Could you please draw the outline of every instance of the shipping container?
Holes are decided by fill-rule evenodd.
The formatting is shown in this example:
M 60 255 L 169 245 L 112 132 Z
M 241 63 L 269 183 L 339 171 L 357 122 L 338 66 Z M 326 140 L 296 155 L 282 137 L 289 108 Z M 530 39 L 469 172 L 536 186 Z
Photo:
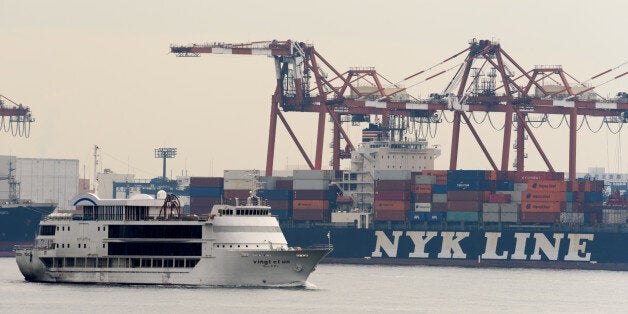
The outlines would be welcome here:
M 536 180 L 532 180 L 527 182 L 528 186 L 527 189 L 530 191 L 554 191 L 567 192 L 567 185 L 566 181 L 552 181 Z
M 514 181 L 502 180 L 496 180 L 495 183 L 495 189 L 498 191 L 514 191 Z
M 527 212 L 521 211 L 521 222 L 530 223 L 556 223 L 560 222 L 560 212 Z
M 427 203 L 432 202 L 432 194 L 427 193 L 429 194 L 421 193 L 423 194 L 412 194 L 412 202 Z
M 375 210 L 374 213 L 374 220 L 377 221 L 404 221 L 406 220 L 406 216 L 408 212 L 404 210 L 398 211 L 400 210 Z
M 607 224 L 624 224 L 627 222 L 628 210 L 608 209 L 603 209 L 602 214 L 602 223 Z
M 261 189 L 263 190 L 258 190 L 257 194 L 260 198 L 268 200 L 291 200 L 293 195 L 293 191 L 289 190 L 269 190 Z
M 377 200 L 396 200 L 409 201 L 411 193 L 408 191 L 396 190 L 398 191 L 390 190 L 376 190 L 374 193 L 374 199 Z
M 484 192 L 482 191 L 448 191 L 447 196 L 448 201 L 483 201 L 484 199 Z
M 410 213 L 410 219 L 414 221 L 439 222 L 443 220 L 445 214 L 443 213 L 438 213 L 418 212 L 414 212 Z
M 266 205 L 271 207 L 271 209 L 276 210 L 288 210 L 292 209 L 292 207 L 293 201 L 289 200 L 269 200 L 265 201 Z
M 432 197 L 432 202 L 435 203 L 446 203 L 448 199 L 447 196 L 447 194 L 433 194 Z
M 479 220 L 479 212 L 468 212 L 452 211 L 448 211 L 446 214 L 446 220 L 449 222 L 478 222 Z
M 258 182 L 253 179 L 225 179 L 224 184 L 224 189 L 227 190 L 252 190 L 258 187 Z
M 524 201 L 521 205 L 521 212 L 560 212 L 566 210 L 566 202 L 530 202 Z
M 413 203 L 414 212 L 430 212 L 431 210 L 431 203 Z
M 190 187 L 189 189 L 190 197 L 194 198 L 195 197 L 221 197 L 223 193 L 223 188 L 221 187 Z
M 514 183 L 513 188 L 514 191 L 524 191 L 528 190 L 528 186 L 527 182 L 525 183 Z
M 410 190 L 411 185 L 409 180 L 378 180 L 374 181 L 374 188 L 376 191 L 393 190 Z
M 325 209 L 326 210 L 307 210 L 293 210 L 292 214 L 293 220 L 298 221 L 328 221 L 330 216 L 330 211 Z
M 449 211 L 473 211 L 478 212 L 482 210 L 482 206 L 483 202 L 479 201 L 448 201 L 447 203 L 447 207 Z
M 491 203 L 510 203 L 511 201 L 511 196 L 508 194 L 490 194 L 488 200 Z
M 469 179 L 464 180 L 462 179 L 452 179 L 448 178 L 447 187 L 448 192 L 455 191 L 483 191 L 494 190 L 493 186 L 492 181 Z
M 275 189 L 280 190 L 292 190 L 293 188 L 293 180 L 283 179 L 285 180 L 276 180 L 275 185 Z
M 505 194 L 510 195 L 511 199 L 511 202 L 515 203 L 520 202 L 521 202 L 521 191 L 496 191 L 496 194 Z
M 432 185 L 426 184 L 415 184 L 411 186 L 411 191 L 416 194 L 431 194 L 432 192 Z
M 243 204 L 247 199 L 250 195 L 250 190 L 230 190 L 224 189 L 223 194 L 224 199 L 233 199 L 238 198 L 241 204 L 242 203 Z
M 423 175 L 417 175 L 413 177 L 412 182 L 414 184 L 424 184 L 433 185 L 437 183 L 437 179 L 435 176 Z
M 379 211 L 386 210 L 398 211 L 402 210 L 409 211 L 410 209 L 410 203 L 406 201 L 384 200 L 378 200 L 374 201 L 374 209 Z
M 441 203 L 432 203 L 432 206 L 431 211 L 434 212 L 446 212 L 447 210 L 447 203 L 445 202 Z
M 224 187 L 224 178 L 220 177 L 190 177 L 190 187 Z
M 564 224 L 583 224 L 584 222 L 584 213 L 565 212 L 561 212 L 560 215 L 560 222 Z
M 500 211 L 500 204 L 496 203 L 485 203 L 482 205 L 482 209 L 483 213 L 499 213 Z
M 448 171 L 446 170 L 423 170 L 422 172 L 421 170 L 421 175 L 432 176 L 436 177 L 436 184 L 446 185 L 447 181 L 447 175 Z
M 293 182 L 293 190 L 329 190 L 330 180 L 319 180 L 321 179 L 311 180 L 295 179 Z
M 296 212 L 300 210 L 329 210 L 329 201 L 325 200 L 307 200 L 295 199 L 293 202 L 293 207 L 294 212 Z
M 562 191 L 550 191 L 540 190 L 538 191 L 532 190 L 528 191 L 522 191 L 522 201 L 548 202 L 564 202 L 567 200 L 567 196 L 566 192 Z
M 293 177 L 294 181 L 299 180 L 315 180 L 319 181 L 323 180 L 327 180 L 327 181 L 335 179 L 335 170 L 293 170 Z
M 519 210 L 519 204 L 515 203 L 510 203 L 506 204 L 500 204 L 500 209 L 502 213 L 508 212 L 513 213 L 517 213 Z
M 436 184 L 432 186 L 432 193 L 435 194 L 446 194 L 447 192 L 447 185 L 445 184 Z
M 522 172 L 512 172 L 509 174 L 513 177 L 509 178 L 518 183 L 525 183 L 531 180 L 536 180 L 549 181 L 553 180 L 558 181 L 564 181 L 564 172 L 557 172 L 535 171 L 524 171 Z
M 587 202 L 591 203 L 591 202 L 595 203 L 602 202 L 603 200 L 603 193 L 601 192 L 584 192 L 584 201 Z
M 255 178 L 260 176 L 261 175 L 259 170 L 224 170 L 224 178 L 226 182 L 228 179 L 243 180 L 255 180 Z
M 481 181 L 488 180 L 490 176 L 490 172 L 485 170 L 451 170 L 447 172 L 447 179 L 448 183 L 453 180 L 455 181 L 459 180 L 466 181 Z
M 205 215 L 211 213 L 211 210 L 214 205 L 221 204 L 221 198 L 217 197 L 196 197 L 194 198 L 190 198 L 190 214 L 199 215 Z
M 320 200 L 329 200 L 329 190 L 294 190 L 293 193 L 293 199 L 296 200 L 302 199 L 307 200 L 313 199 Z

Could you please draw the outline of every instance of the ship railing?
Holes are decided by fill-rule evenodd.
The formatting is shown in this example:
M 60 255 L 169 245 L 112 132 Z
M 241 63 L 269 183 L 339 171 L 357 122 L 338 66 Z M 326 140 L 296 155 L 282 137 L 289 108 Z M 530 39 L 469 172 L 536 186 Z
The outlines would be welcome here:
M 13 250 L 14 252 L 20 250 L 33 250 L 34 246 L 35 245 L 15 245 L 13 248 Z
M 305 249 L 321 250 L 326 249 L 333 249 L 333 245 L 331 244 L 317 244 L 309 246 Z

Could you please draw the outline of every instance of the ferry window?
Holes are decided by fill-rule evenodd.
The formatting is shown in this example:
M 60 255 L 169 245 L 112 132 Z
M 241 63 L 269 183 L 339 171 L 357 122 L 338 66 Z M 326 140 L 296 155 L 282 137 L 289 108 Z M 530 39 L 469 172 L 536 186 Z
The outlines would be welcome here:
M 102 247 L 105 248 L 105 244 L 103 243 Z
M 103 226 L 103 231 L 106 231 L 106 226 Z
M 81 244 L 78 244 L 78 248 L 81 248 Z
M 57 248 L 59 248 L 59 244 L 57 242 L 56 247 Z
M 59 231 L 59 227 L 57 225 L 56 230 Z
M 65 231 L 64 225 L 62 228 L 62 231 Z
M 100 231 L 100 227 L 98 227 L 98 231 Z
M 230 248 L 232 248 L 232 245 L 229 245 Z
M 86 248 L 86 244 L 83 244 L 83 248 Z
M 64 246 L 66 245 L 62 244 L 62 248 L 66 247 Z

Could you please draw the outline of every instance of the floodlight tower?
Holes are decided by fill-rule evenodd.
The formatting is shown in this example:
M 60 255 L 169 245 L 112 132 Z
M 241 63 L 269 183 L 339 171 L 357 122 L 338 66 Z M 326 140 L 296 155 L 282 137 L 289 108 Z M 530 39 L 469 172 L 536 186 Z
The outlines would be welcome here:
M 162 158 L 163 160 L 163 180 L 166 181 L 166 159 L 171 158 L 176 158 L 177 148 L 157 148 L 154 150 L 155 154 L 155 158 Z

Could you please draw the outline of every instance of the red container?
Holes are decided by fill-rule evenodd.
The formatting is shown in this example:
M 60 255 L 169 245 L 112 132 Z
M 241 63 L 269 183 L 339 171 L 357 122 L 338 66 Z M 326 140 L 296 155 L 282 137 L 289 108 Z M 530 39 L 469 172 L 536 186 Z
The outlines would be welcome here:
M 224 199 L 233 199 L 238 198 L 241 204 L 242 203 L 246 202 L 246 200 L 250 195 L 250 191 L 248 190 L 224 190 L 223 195 Z
M 293 188 L 293 181 L 291 180 L 276 180 L 275 187 L 276 185 L 275 189 L 280 190 L 292 190 Z
M 416 194 L 431 194 L 432 192 L 432 185 L 428 184 L 416 184 L 411 186 L 411 191 Z
M 474 212 L 481 211 L 483 202 L 481 201 L 448 201 L 447 203 L 447 207 L 448 211 L 461 211 Z
M 224 185 L 224 179 L 221 177 L 190 177 L 190 187 L 223 187 Z
M 531 180 L 527 182 L 528 187 L 528 191 L 539 191 L 562 192 L 567 192 L 567 181 L 558 181 L 536 180 Z
M 377 221 L 405 221 L 406 219 L 407 212 L 405 211 L 395 211 L 389 210 L 379 211 L 375 210 L 374 215 L 374 220 Z
M 522 196 L 521 201 L 547 202 L 566 202 L 566 192 L 562 191 L 538 191 L 530 190 L 528 191 L 522 191 Z
M 310 220 L 313 221 L 325 221 L 329 220 L 329 211 L 327 210 L 296 210 L 292 212 L 293 220 L 298 221 Z
M 521 204 L 521 212 L 551 212 L 558 213 L 566 210 L 566 202 L 535 202 L 523 201 Z
M 446 212 L 447 210 L 447 203 L 432 203 L 431 212 Z
M 490 194 L 488 199 L 490 203 L 510 203 L 511 201 L 511 195 L 509 194 Z
M 285 210 L 292 209 L 292 201 L 288 200 L 269 200 L 265 202 L 267 202 L 268 206 L 270 206 L 272 210 Z
M 560 220 L 560 212 L 521 212 L 521 222 L 534 223 L 558 223 Z
M 377 200 L 375 201 L 374 202 L 374 208 L 376 211 L 380 210 L 380 211 L 384 210 L 399 211 L 409 211 L 410 209 L 410 203 L 407 201 L 382 200 Z
M 432 194 L 413 194 L 413 198 L 414 202 L 419 203 L 431 203 L 432 201 Z
M 293 203 L 293 207 L 292 207 L 295 212 L 299 210 L 328 210 L 329 208 L 329 201 L 325 200 L 304 200 L 298 199 L 300 200 L 294 200 Z
M 190 199 L 190 213 L 198 215 L 209 214 L 213 206 L 221 203 L 221 198 L 217 197 L 195 197 Z
M 531 180 L 540 180 L 549 181 L 556 180 L 560 181 L 564 180 L 564 172 L 557 172 L 551 173 L 553 172 L 529 171 L 522 172 L 510 172 L 511 180 L 517 183 L 525 183 Z
M 295 200 L 303 199 L 301 200 L 327 200 L 328 198 L 328 194 L 329 194 L 328 190 L 294 190 L 293 193 L 294 197 L 292 198 Z
M 448 191 L 447 194 L 447 200 L 452 201 L 483 201 L 486 194 L 482 191 Z
M 399 200 L 406 201 L 410 200 L 410 192 L 406 191 L 375 191 L 374 195 L 374 199 L 377 200 Z
M 375 191 L 382 191 L 389 190 L 387 191 L 404 190 L 410 190 L 411 182 L 410 180 L 376 180 L 374 185 Z

